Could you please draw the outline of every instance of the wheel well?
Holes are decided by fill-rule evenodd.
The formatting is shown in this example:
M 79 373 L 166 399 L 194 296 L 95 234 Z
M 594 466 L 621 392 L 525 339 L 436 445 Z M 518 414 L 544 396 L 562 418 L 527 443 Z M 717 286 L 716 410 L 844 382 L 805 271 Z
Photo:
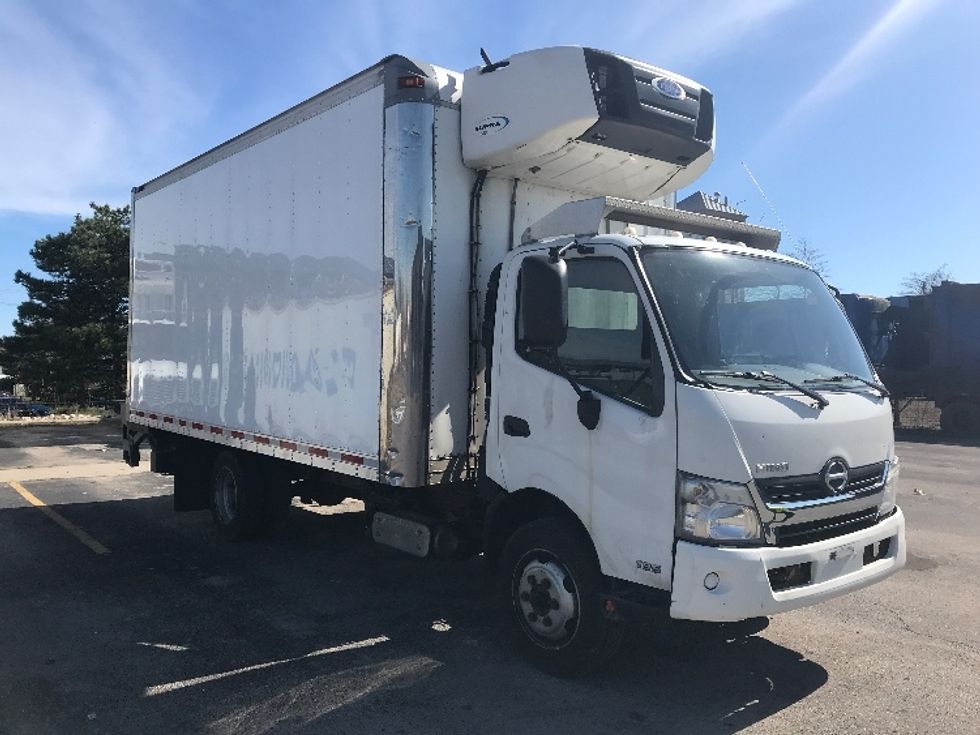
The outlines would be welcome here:
M 490 504 L 484 529 L 484 555 L 492 561 L 496 561 L 509 537 L 520 527 L 534 520 L 545 517 L 560 517 L 570 520 L 592 545 L 591 536 L 577 514 L 562 501 L 550 493 L 536 488 L 526 488 L 510 493 L 502 491 Z

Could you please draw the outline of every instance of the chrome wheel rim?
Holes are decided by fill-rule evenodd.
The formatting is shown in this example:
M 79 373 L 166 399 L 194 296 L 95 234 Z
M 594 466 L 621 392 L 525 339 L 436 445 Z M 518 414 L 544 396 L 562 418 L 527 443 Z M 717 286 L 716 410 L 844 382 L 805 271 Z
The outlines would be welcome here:
M 536 550 L 526 555 L 516 567 L 520 572 L 515 576 L 513 588 L 515 608 L 525 630 L 538 644 L 553 648 L 561 647 L 573 638 L 578 625 L 579 605 L 578 593 L 570 573 L 554 556 L 541 550 Z

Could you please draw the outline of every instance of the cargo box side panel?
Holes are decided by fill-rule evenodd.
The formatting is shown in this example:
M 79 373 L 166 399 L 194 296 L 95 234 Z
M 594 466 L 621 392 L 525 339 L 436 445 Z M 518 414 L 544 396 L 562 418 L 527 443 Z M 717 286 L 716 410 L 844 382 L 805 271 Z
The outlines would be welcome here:
M 353 461 L 377 468 L 381 345 L 383 90 L 380 86 L 323 109 L 173 182 L 136 195 L 132 241 L 133 272 L 129 412 L 173 418 L 174 429 L 258 441 L 292 459 L 317 464 L 334 449 Z

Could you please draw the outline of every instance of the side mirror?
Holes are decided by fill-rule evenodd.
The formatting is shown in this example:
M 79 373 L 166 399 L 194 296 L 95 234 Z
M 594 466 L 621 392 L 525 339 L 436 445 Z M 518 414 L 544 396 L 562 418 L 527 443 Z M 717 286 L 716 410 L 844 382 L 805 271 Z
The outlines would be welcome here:
M 649 408 L 650 412 L 654 416 L 661 416 L 665 407 L 666 395 L 665 376 L 663 366 L 659 359 L 655 359 L 651 371 L 650 378 L 653 391 Z
M 601 413 L 601 401 L 590 391 L 584 391 L 579 397 L 577 408 L 578 417 L 583 426 L 590 431 L 594 430 L 598 425 Z
M 555 351 L 565 342 L 567 334 L 567 265 L 562 259 L 552 263 L 546 255 L 533 255 L 525 258 L 521 265 L 520 277 L 521 281 L 520 312 L 522 331 L 522 342 L 526 348 Z

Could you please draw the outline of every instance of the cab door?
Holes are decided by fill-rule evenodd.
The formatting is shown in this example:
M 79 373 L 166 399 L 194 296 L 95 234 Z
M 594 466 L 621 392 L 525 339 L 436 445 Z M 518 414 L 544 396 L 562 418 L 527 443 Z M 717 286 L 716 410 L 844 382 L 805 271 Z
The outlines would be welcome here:
M 676 460 L 676 428 L 673 380 L 660 335 L 628 253 L 616 245 L 596 243 L 589 254 L 568 254 L 568 329 L 565 343 L 558 349 L 559 368 L 551 356 L 536 353 L 522 345 L 519 321 L 521 255 L 510 260 L 501 277 L 494 344 L 493 389 L 487 447 L 488 473 L 510 492 L 532 487 L 554 494 L 577 515 L 592 536 L 604 574 L 664 589 L 669 588 L 674 523 Z M 562 371 L 598 398 L 602 406 L 598 425 L 590 431 L 578 418 L 578 396 Z

